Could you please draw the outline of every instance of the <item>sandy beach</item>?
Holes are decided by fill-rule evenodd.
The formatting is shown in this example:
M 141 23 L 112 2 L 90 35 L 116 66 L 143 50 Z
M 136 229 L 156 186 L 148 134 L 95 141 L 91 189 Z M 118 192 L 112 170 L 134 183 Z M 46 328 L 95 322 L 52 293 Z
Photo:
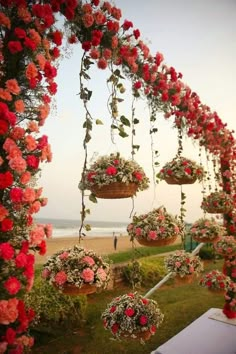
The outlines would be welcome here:
M 97 237 L 87 236 L 81 240 L 80 243 L 81 246 L 87 249 L 90 249 L 101 255 L 112 254 L 110 253 L 129 250 L 133 249 L 132 248 L 132 244 L 129 236 L 118 236 L 117 248 L 118 249 L 114 250 L 114 241 L 112 237 Z M 71 247 L 76 244 L 79 244 L 79 240 L 78 237 L 64 236 L 66 237 L 58 237 L 47 239 L 47 251 L 46 255 L 42 256 L 36 255 L 36 263 L 41 264 L 45 262 L 49 256 L 61 249 L 67 248 Z M 136 247 L 143 247 L 136 242 Z
M 99 255 L 105 255 L 117 252 L 131 250 L 132 248 L 132 244 L 129 236 L 125 236 L 121 235 L 123 236 L 118 236 L 117 249 L 114 249 L 114 239 L 111 237 L 97 237 L 87 236 L 80 241 L 81 246 L 87 249 L 91 249 Z M 43 264 L 47 259 L 51 255 L 59 250 L 64 249 L 71 247 L 76 244 L 79 244 L 79 240 L 78 237 L 64 236 L 66 237 L 55 237 L 47 240 L 47 252 L 45 256 L 36 255 L 36 264 Z M 135 247 L 144 247 L 137 242 L 135 242 Z M 180 239 L 179 239 L 174 243 L 180 243 Z

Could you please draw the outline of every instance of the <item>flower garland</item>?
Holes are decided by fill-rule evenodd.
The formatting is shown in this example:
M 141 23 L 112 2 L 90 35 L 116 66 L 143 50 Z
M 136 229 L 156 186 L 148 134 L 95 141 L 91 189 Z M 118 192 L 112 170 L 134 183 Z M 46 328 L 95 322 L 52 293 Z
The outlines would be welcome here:
M 28 310 L 22 310 L 24 303 L 15 296 L 20 296 L 20 291 L 29 290 L 33 283 L 34 271 L 34 257 L 30 250 L 38 251 L 42 254 L 46 252 L 45 237 L 50 235 L 50 226 L 34 225 L 33 216 L 42 206 L 46 205 L 46 199 L 41 196 L 42 191 L 32 183 L 37 179 L 41 162 L 50 162 L 52 157 L 51 149 L 46 136 L 40 136 L 40 130 L 49 114 L 52 95 L 56 95 L 57 87 L 55 80 L 57 73 L 57 63 L 60 56 L 64 32 L 70 44 L 79 42 L 83 50 L 97 67 L 103 70 L 112 62 L 119 68 L 114 77 L 121 79 L 121 72 L 132 81 L 135 97 L 145 97 L 151 106 L 155 105 L 160 110 L 165 112 L 166 120 L 172 116 L 181 121 L 185 126 L 188 136 L 198 140 L 209 152 L 221 156 L 221 162 L 227 167 L 224 171 L 231 174 L 231 180 L 227 182 L 227 188 L 231 188 L 231 193 L 235 195 L 236 177 L 235 167 L 236 155 L 236 145 L 232 132 L 226 128 L 219 116 L 200 101 L 199 96 L 181 81 L 182 75 L 173 68 L 163 64 L 164 59 L 161 53 L 152 56 L 149 49 L 140 38 L 140 31 L 133 28 L 133 22 L 126 20 L 121 23 L 122 11 L 106 1 L 92 0 L 88 2 L 72 0 L 68 1 L 44 0 L 39 3 L 23 0 L 0 0 L 0 7 L 0 60 L 1 64 L 0 81 L 0 140 L 1 144 L 0 161 L 1 170 L 0 175 L 0 223 L 1 230 L 0 259 L 1 271 L 4 276 L 1 280 L 0 289 L 0 303 L 6 316 L 0 318 L 1 352 L 14 350 L 21 354 L 27 346 L 32 345 L 32 340 L 26 335 L 30 319 L 21 326 L 21 321 Z M 119 115 L 116 97 L 112 96 L 112 116 L 119 122 L 118 127 L 122 135 L 124 130 L 122 120 Z M 57 28 L 56 17 L 59 13 L 64 17 L 67 27 L 65 32 Z M 15 314 L 7 319 L 11 308 Z

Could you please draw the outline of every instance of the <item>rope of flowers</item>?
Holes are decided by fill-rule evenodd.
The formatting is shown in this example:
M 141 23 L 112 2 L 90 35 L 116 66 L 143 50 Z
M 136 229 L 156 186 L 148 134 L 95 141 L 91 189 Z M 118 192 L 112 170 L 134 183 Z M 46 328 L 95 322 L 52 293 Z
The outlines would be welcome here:
M 99 289 L 105 289 L 109 283 L 110 277 L 110 265 L 100 256 L 96 255 L 96 253 L 91 250 L 87 250 L 82 247 L 76 245 L 71 248 L 61 250 L 52 255 L 43 266 L 42 277 L 52 285 L 63 292 L 64 294 L 69 295 L 90 294 L 95 292 Z

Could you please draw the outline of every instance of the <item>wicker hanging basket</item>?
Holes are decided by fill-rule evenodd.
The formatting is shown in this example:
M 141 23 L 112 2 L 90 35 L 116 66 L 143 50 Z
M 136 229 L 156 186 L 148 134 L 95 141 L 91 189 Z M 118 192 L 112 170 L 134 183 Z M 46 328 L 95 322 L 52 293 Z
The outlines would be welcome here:
M 175 284 L 177 285 L 190 284 L 194 281 L 195 275 L 193 274 L 188 274 L 190 275 L 186 275 L 183 277 L 178 276 L 180 275 L 176 275 L 175 280 Z
M 214 238 L 210 238 L 206 236 L 207 237 L 198 237 L 194 235 L 191 237 L 196 241 L 200 243 L 214 243 L 220 239 L 220 235 L 216 235 Z
M 170 177 L 165 177 L 165 179 L 163 180 L 165 180 L 167 184 L 175 185 L 192 184 L 196 182 L 197 178 L 198 177 L 194 176 L 190 178 L 186 177 L 179 178 L 172 176 L 168 176 Z
M 96 292 L 97 288 L 95 285 L 87 284 L 83 284 L 80 288 L 72 284 L 64 284 L 63 288 L 61 290 L 64 295 L 74 296 L 81 295 L 86 295 L 91 294 Z M 55 283 L 54 285 L 58 290 L 58 287 Z
M 99 187 L 98 185 L 94 185 L 91 189 L 92 193 L 98 198 L 107 199 L 116 199 L 127 198 L 131 197 L 135 195 L 138 188 L 138 184 L 134 183 L 130 183 L 128 184 L 121 182 L 115 182 L 108 185 L 106 185 Z
M 169 245 L 175 242 L 177 238 L 177 236 L 174 236 L 169 238 L 163 239 L 149 240 L 141 238 L 137 238 L 137 241 L 142 245 L 152 247 L 164 246 Z
M 207 213 L 222 214 L 226 214 L 231 211 L 231 208 L 230 207 L 226 208 L 228 207 L 226 206 L 222 207 L 205 207 L 204 209 Z
M 150 331 L 146 330 L 148 331 L 138 332 L 133 332 L 132 334 L 128 332 L 124 332 L 121 336 L 122 337 L 131 340 L 129 339 L 135 340 L 139 340 L 141 339 L 145 341 L 149 340 L 151 336 L 152 335 Z

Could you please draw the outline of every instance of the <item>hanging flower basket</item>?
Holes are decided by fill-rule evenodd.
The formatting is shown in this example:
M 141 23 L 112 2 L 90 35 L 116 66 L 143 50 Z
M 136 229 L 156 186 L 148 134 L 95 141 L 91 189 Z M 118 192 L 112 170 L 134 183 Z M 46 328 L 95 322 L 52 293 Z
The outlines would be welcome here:
M 225 257 L 231 257 L 236 256 L 236 239 L 233 237 L 235 236 L 225 236 L 221 238 L 216 242 L 214 244 L 215 252 Z
M 173 243 L 177 238 L 183 234 L 184 226 L 177 218 L 168 213 L 164 207 L 159 207 L 146 214 L 143 214 L 139 216 L 134 216 L 132 222 L 127 227 L 127 233 L 131 236 L 131 240 L 136 239 L 141 245 L 150 246 L 154 247 L 159 246 L 167 245 Z
M 198 242 L 208 243 L 215 242 L 221 237 L 225 235 L 226 233 L 226 229 L 215 220 L 213 218 L 209 219 L 204 218 L 200 218 L 200 219 L 194 222 L 189 231 L 189 233 L 194 240 Z
M 176 251 L 175 253 L 171 254 L 164 258 L 164 263 L 165 267 L 168 272 L 172 272 L 175 277 L 175 279 L 176 283 L 180 284 L 185 283 L 183 284 L 191 283 L 194 279 L 195 275 L 199 275 L 199 273 L 203 271 L 203 264 L 201 261 L 200 257 L 187 252 L 186 252 L 182 250 L 180 251 Z
M 115 298 L 108 305 L 105 311 L 103 312 L 101 317 L 103 321 L 104 327 L 106 330 L 110 330 L 112 334 L 115 338 L 123 338 L 144 340 L 148 340 L 156 331 L 162 322 L 164 317 L 155 301 L 150 299 L 146 299 L 136 292 L 134 293 L 126 294 Z
M 204 275 L 199 282 L 200 286 L 205 287 L 210 291 L 213 292 L 224 293 L 230 288 L 232 281 L 229 277 L 225 275 L 221 272 L 217 270 L 214 270 Z
M 109 199 L 127 198 L 135 195 L 137 191 L 141 191 L 147 189 L 149 185 L 149 180 L 146 176 L 142 168 L 134 160 L 126 160 L 118 153 L 100 157 L 85 171 L 85 173 L 79 185 L 80 190 L 90 190 L 94 196 L 98 198 Z
M 204 175 L 204 171 L 202 167 L 203 166 L 198 165 L 193 161 L 184 157 L 175 157 L 174 159 L 164 165 L 164 166 L 157 175 L 157 176 L 160 180 L 164 180 L 169 184 L 175 184 L 179 185 L 186 184 L 193 184 L 196 180 L 200 181 L 203 179 Z
M 202 205 L 201 203 L 201 208 L 208 213 L 220 213 L 224 214 L 230 212 L 234 207 L 234 203 L 232 197 L 228 194 L 222 191 L 218 192 L 213 192 L 209 195 L 203 198 Z
M 76 245 L 71 248 L 61 250 L 51 256 L 45 264 L 43 268 L 42 276 L 51 284 L 58 289 L 59 289 L 65 294 L 70 295 L 89 294 L 93 293 L 98 289 L 105 289 L 110 279 L 110 266 L 101 257 L 96 255 L 93 251 L 85 249 L 77 245 Z
M 138 188 L 138 184 L 134 183 L 130 183 L 128 184 L 121 182 L 115 182 L 108 185 L 103 186 L 99 187 L 98 185 L 94 185 L 91 189 L 92 193 L 98 198 L 109 199 L 114 199 L 127 198 L 131 197 L 135 195 Z

